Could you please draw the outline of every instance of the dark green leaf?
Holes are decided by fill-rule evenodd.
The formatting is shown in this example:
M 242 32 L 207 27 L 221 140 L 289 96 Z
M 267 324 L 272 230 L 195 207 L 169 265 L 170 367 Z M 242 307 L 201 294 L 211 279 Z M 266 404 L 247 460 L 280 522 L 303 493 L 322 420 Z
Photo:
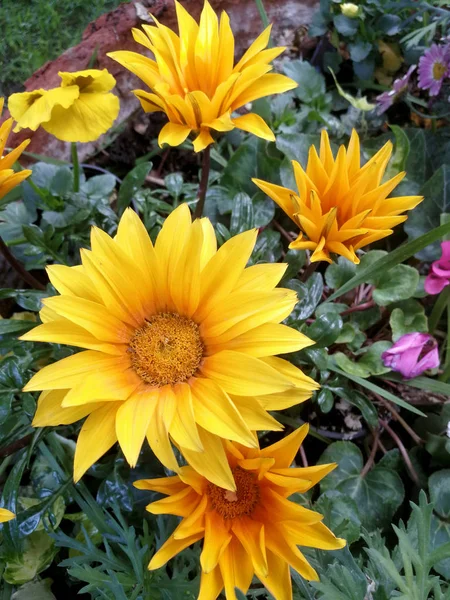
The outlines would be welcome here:
M 298 302 L 290 316 L 290 320 L 305 320 L 313 314 L 321 298 L 323 290 L 323 283 L 322 276 L 318 273 L 313 273 L 306 282 L 301 282 L 298 280 L 294 279 L 284 284 L 297 292 Z
M 333 21 L 335 27 L 338 32 L 345 36 L 353 36 L 357 32 L 358 28 L 358 19 L 353 19 L 341 14 L 338 15 L 334 16 Z
M 120 187 L 117 202 L 117 207 L 119 215 L 129 206 L 134 196 L 141 188 L 145 182 L 146 178 L 152 167 L 152 162 L 143 162 L 138 165 L 126 175 Z
M 325 313 L 316 318 L 316 319 L 305 331 L 306 335 L 316 342 L 316 347 L 319 348 L 329 346 L 334 343 L 339 336 L 342 330 L 343 324 L 342 318 L 337 313 Z
M 251 198 L 245 193 L 239 193 L 234 196 L 233 203 L 230 226 L 230 232 L 232 236 L 250 229 L 253 227 L 253 207 Z

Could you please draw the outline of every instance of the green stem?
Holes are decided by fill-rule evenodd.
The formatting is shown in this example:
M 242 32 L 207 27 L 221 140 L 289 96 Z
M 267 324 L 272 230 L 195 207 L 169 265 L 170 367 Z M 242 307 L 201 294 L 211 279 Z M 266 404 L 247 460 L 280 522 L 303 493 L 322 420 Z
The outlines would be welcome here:
M 74 180 L 73 189 L 74 193 L 79 192 L 80 184 L 80 169 L 76 142 L 71 142 L 71 155 L 73 167 L 73 176 Z
M 431 313 L 429 319 L 429 333 L 433 334 L 446 307 L 450 299 L 450 286 L 446 286 L 439 295 L 434 305 Z
M 449 379 L 450 375 L 450 301 L 447 302 L 447 336 L 446 340 L 445 361 L 442 375 L 439 378 L 439 380 L 445 382 Z
M 267 28 L 270 24 L 267 13 L 264 6 L 263 1 L 264 0 L 255 0 L 255 3 L 258 9 L 264 28 Z

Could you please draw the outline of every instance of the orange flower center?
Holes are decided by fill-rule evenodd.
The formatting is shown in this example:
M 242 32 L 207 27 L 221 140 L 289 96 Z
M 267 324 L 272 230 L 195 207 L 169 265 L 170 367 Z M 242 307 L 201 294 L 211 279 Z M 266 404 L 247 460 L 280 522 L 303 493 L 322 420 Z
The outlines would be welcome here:
M 130 354 L 132 367 L 135 371 L 146 383 L 156 386 L 185 382 L 196 373 L 203 357 L 204 347 L 200 335 L 199 327 L 195 322 L 188 318 L 175 313 L 160 313 L 149 318 L 143 327 L 137 330 L 130 342 L 128 350 Z
M 435 62 L 433 66 L 433 78 L 436 80 L 441 80 L 444 75 L 447 69 L 446 65 L 440 62 Z
M 237 488 L 235 492 L 223 489 L 211 483 L 208 483 L 207 492 L 213 507 L 224 519 L 231 519 L 245 515 L 251 515 L 260 499 L 260 489 L 255 474 L 245 470 L 238 466 L 232 470 Z

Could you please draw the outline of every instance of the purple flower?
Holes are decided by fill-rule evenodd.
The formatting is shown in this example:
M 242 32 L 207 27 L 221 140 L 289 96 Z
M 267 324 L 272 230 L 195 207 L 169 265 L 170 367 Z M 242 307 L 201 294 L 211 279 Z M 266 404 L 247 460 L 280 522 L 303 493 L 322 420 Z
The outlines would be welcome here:
M 389 108 L 408 90 L 409 82 L 410 77 L 416 68 L 416 65 L 412 65 L 404 76 L 398 79 L 393 82 L 393 88 L 391 91 L 385 92 L 378 96 L 376 99 L 378 105 L 377 110 L 378 114 L 383 114 Z
M 417 377 L 425 371 L 429 369 L 437 368 L 440 364 L 438 347 L 437 342 L 430 334 L 415 332 L 406 334 L 400 337 L 395 344 L 381 355 L 384 366 L 400 373 L 406 379 Z
M 428 276 L 426 277 L 424 287 L 426 292 L 431 295 L 439 294 L 446 286 L 450 284 L 450 241 L 446 241 L 441 243 L 442 254 L 440 259 L 432 263 Z
M 450 73 L 450 45 L 440 46 L 433 44 L 423 55 L 419 60 L 418 79 L 418 84 L 421 89 L 428 89 L 430 96 L 435 96 L 439 93 L 443 81 Z

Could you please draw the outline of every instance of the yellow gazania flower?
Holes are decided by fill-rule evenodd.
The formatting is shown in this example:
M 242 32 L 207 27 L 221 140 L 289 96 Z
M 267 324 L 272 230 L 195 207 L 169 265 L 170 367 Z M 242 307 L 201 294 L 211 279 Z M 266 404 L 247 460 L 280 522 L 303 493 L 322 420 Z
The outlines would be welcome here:
M 272 69 L 270 62 L 284 51 L 283 47 L 266 49 L 270 35 L 270 26 L 257 38 L 236 65 L 234 65 L 234 38 L 227 13 L 223 12 L 219 21 L 207 0 L 204 5 L 199 25 L 180 4 L 175 0 L 179 29 L 179 36 L 153 18 L 157 26 L 142 25 L 144 32 L 138 29 L 132 29 L 134 40 L 154 53 L 155 61 L 144 55 L 128 51 L 113 52 L 108 55 L 136 75 L 151 89 L 151 93 L 139 89 L 134 92 L 146 112 L 165 112 L 169 120 L 160 133 L 158 142 L 160 146 L 165 143 L 174 146 L 181 144 L 193 130 L 196 134 L 193 147 L 197 153 L 215 141 L 209 131 L 226 132 L 236 127 L 271 141 L 275 139 L 272 132 L 262 118 L 252 113 L 232 118 L 232 112 L 248 103 L 265 96 L 283 92 L 297 87 L 296 82 L 280 74 L 268 74 Z
M 11 168 L 18 159 L 24 150 L 28 145 L 30 140 L 25 140 L 15 149 L 8 154 L 3 156 L 5 148 L 13 123 L 13 119 L 9 118 L 3 122 L 0 127 L 0 199 L 4 197 L 9 191 L 18 185 L 33 172 L 30 170 L 24 170 L 16 172 Z M 3 108 L 4 99 L 0 97 L 0 116 Z
M 258 448 L 251 449 L 229 442 L 227 446 L 227 457 L 236 482 L 236 492 L 230 492 L 209 482 L 188 466 L 181 468 L 177 476 L 134 482 L 136 488 L 160 492 L 169 496 L 147 505 L 147 510 L 154 514 L 172 514 L 183 518 L 171 536 L 152 558 L 148 569 L 157 569 L 182 550 L 203 538 L 203 547 L 200 559 L 202 573 L 198 600 L 215 600 L 225 587 L 226 600 L 236 600 L 235 587 L 246 593 L 255 574 L 276 600 L 293 600 L 289 569 L 289 565 L 307 580 L 318 580 L 318 576 L 297 546 L 310 547 L 327 550 L 341 549 L 347 541 L 337 538 L 322 522 L 323 516 L 287 499 L 293 494 L 306 492 L 336 467 L 336 463 L 303 468 L 289 468 L 308 430 L 308 425 L 304 425 L 284 439 L 262 450 Z
M 75 457 L 74 475 L 76 480 L 118 440 L 128 462 L 134 467 L 146 435 L 153 451 L 163 464 L 176 471 L 178 467 L 170 442 L 174 442 L 193 466 L 214 483 L 234 490 L 234 485 L 221 438 L 234 440 L 252 448 L 258 444 L 253 431 L 281 429 L 266 410 L 279 410 L 306 400 L 319 386 L 290 363 L 272 355 L 296 351 L 313 343 L 301 333 L 279 323 L 289 315 L 297 300 L 295 291 L 274 288 L 285 272 L 286 264 L 260 264 L 245 268 L 256 241 L 257 230 L 245 232 L 229 240 L 217 251 L 213 224 L 206 218 L 192 222 L 188 205 L 182 204 L 167 218 L 154 246 L 138 216 L 130 209 L 124 213 L 114 240 L 97 228 L 92 228 L 91 251 L 81 250 L 82 265 L 74 267 L 57 265 L 48 267 L 49 279 L 61 295 L 46 299 L 41 314 L 42 324 L 21 338 L 26 340 L 61 343 L 88 349 L 45 367 L 32 378 L 24 390 L 43 390 L 34 421 L 35 426 L 69 424 L 89 415 L 80 432 Z
M 90 69 L 71 73 L 67 72 L 59 72 L 62 81 L 60 87 L 48 90 L 40 89 L 29 92 L 17 93 L 11 95 L 8 101 L 8 107 L 17 124 L 15 131 L 19 131 L 24 128 L 28 128 L 34 131 L 40 126 L 60 140 L 68 142 L 88 142 L 93 141 L 110 129 L 118 115 L 120 106 L 119 99 L 109 91 L 115 86 L 115 78 L 105 69 L 101 70 Z
M 402 213 L 413 208 L 423 200 L 422 196 L 387 197 L 406 175 L 403 171 L 382 184 L 382 179 L 392 152 L 392 142 L 387 142 L 364 166 L 360 167 L 360 146 L 358 134 L 353 130 L 348 148 L 341 146 L 334 160 L 327 132 L 322 130 L 319 156 L 314 146 L 310 147 L 306 173 L 298 162 L 292 161 L 298 192 L 257 179 L 253 180 L 256 185 L 276 202 L 301 230 L 297 239 L 290 244 L 290 249 L 312 249 L 311 263 L 323 260 L 331 263 L 330 253 L 339 254 L 358 265 L 357 250 L 393 233 L 392 228 L 406 220 L 407 216 Z
M 3 523 L 11 520 L 15 518 L 15 514 L 8 510 L 3 508 L 0 508 L 0 523 Z

